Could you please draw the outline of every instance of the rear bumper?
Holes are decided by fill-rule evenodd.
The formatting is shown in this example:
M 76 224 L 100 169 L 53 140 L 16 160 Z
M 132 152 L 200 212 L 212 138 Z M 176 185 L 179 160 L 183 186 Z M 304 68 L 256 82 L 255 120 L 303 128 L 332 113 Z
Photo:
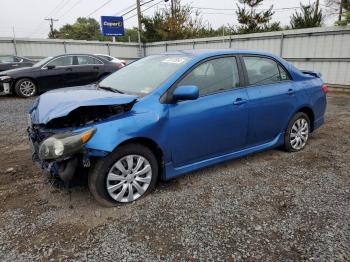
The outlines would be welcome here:
M 324 116 L 323 116 L 319 118 L 314 121 L 313 130 L 314 131 L 323 125 L 324 121 Z

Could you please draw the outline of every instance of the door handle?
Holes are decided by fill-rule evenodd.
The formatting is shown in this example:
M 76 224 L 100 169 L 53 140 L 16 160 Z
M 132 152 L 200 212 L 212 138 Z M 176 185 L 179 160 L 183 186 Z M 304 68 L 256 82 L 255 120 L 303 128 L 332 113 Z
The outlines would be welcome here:
M 241 105 L 247 103 L 247 100 L 246 99 L 238 98 L 232 103 L 235 105 Z
M 294 95 L 295 91 L 292 89 L 288 89 L 288 94 L 290 95 Z
M 20 66 L 18 64 L 14 64 L 11 66 L 15 67 Z
M 95 67 L 92 68 L 98 70 L 99 70 L 99 67 L 95 66 Z
M 67 68 L 66 71 L 73 71 L 72 68 Z

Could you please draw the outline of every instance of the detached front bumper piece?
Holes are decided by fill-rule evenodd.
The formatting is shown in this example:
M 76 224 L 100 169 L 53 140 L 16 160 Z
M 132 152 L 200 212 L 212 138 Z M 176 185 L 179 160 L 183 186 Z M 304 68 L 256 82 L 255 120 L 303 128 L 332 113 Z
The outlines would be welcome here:
M 0 82 L 0 95 L 6 95 L 11 93 L 10 88 L 10 83 Z
M 7 76 L 0 76 L 0 95 L 4 95 L 11 94 L 11 86 L 13 79 L 11 77 Z

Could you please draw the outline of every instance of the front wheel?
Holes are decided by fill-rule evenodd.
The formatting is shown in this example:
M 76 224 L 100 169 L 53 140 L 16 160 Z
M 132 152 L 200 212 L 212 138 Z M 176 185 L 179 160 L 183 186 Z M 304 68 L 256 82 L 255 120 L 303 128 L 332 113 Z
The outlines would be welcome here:
M 28 98 L 34 96 L 37 92 L 37 88 L 34 82 L 30 79 L 25 78 L 17 81 L 15 85 L 15 91 L 17 95 L 21 97 Z
M 290 152 L 294 152 L 299 151 L 305 148 L 306 145 L 309 137 L 310 129 L 310 122 L 309 118 L 305 113 L 299 112 L 294 115 L 294 116 L 291 120 L 288 126 L 285 136 L 285 149 Z
M 90 171 L 88 184 L 92 194 L 99 203 L 105 206 L 114 206 L 119 203 L 129 203 L 134 201 L 147 194 L 153 190 L 156 184 L 158 177 L 158 163 L 156 158 L 152 152 L 148 148 L 138 144 L 130 144 L 121 147 L 106 157 L 99 160 Z

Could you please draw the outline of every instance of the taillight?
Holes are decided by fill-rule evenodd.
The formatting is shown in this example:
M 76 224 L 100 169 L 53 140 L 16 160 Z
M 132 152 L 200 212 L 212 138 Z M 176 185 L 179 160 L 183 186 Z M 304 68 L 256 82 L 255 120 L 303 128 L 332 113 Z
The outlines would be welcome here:
M 324 92 L 325 94 L 328 92 L 328 88 L 326 84 L 323 84 L 322 87 L 323 94 Z
M 125 66 L 121 63 L 117 63 L 117 68 L 120 69 L 124 67 Z

